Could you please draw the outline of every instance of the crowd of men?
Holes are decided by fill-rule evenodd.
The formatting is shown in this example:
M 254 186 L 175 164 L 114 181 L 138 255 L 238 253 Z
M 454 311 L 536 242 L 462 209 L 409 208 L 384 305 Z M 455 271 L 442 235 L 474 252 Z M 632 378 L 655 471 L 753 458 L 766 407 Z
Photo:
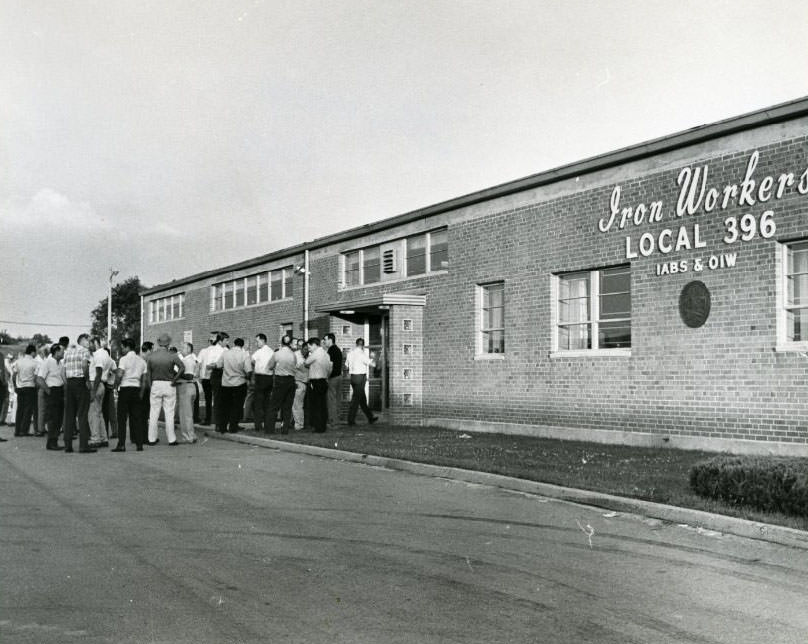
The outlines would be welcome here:
M 196 355 L 192 343 L 185 343 L 181 351 L 172 345 L 168 334 L 159 335 L 157 346 L 147 341 L 138 348 L 133 340 L 124 338 L 117 363 L 99 339 L 82 333 L 72 345 L 67 336 L 50 346 L 28 345 L 21 355 L 3 357 L 0 372 L 0 424 L 5 424 L 9 402 L 14 397 L 14 436 L 47 436 L 45 449 L 72 453 L 74 437 L 78 435 L 78 453 L 92 453 L 110 445 L 110 439 L 118 439 L 112 452 L 126 452 L 127 436 L 138 451 L 159 443 L 159 423 L 162 416 L 168 446 L 197 443 L 195 426 L 200 420 L 200 399 L 204 398 L 204 425 L 214 425 L 218 433 L 238 433 L 243 419 L 253 418 L 257 433 L 287 433 L 308 428 L 320 433 L 339 424 L 339 396 L 344 370 L 349 374 L 353 391 L 346 424 L 354 425 L 360 407 L 370 424 L 377 420 L 368 406 L 365 391 L 368 373 L 376 364 L 360 338 L 344 360 L 333 334 L 301 340 L 284 334 L 276 350 L 268 346 L 266 334 L 258 333 L 255 338 L 257 349 L 251 354 L 245 351 L 243 338 L 235 338 L 231 344 L 227 332 L 211 332 L 208 345 Z M 179 437 L 174 429 L 178 418 Z

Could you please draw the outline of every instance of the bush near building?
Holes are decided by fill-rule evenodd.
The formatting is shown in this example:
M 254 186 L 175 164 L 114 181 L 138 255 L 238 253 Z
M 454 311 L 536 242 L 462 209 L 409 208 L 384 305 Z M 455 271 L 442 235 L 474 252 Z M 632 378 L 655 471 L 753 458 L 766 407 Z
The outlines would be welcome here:
M 721 455 L 695 464 L 691 467 L 689 478 L 691 489 L 701 496 L 720 500 L 733 505 L 750 507 L 769 512 L 779 512 L 793 516 L 808 517 L 808 459 L 799 458 Z

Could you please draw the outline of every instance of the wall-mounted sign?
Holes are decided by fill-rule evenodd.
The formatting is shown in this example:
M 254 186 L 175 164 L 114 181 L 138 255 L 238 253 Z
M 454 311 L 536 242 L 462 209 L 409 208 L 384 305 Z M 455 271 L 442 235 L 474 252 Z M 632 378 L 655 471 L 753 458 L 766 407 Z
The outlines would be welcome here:
M 804 169 L 798 178 L 794 172 L 784 172 L 777 175 L 755 176 L 761 154 L 756 149 L 749 158 L 743 179 L 735 183 L 714 186 L 709 183 L 709 165 L 682 168 L 676 180 L 679 191 L 675 209 L 667 212 L 662 199 L 631 205 L 621 204 L 621 185 L 614 186 L 610 199 L 609 212 L 598 221 L 598 230 L 603 233 L 659 223 L 667 219 L 680 222 L 659 231 L 625 236 L 625 259 L 632 259 L 707 248 L 705 228 L 712 225 L 709 219 L 702 219 L 700 223 L 684 223 L 683 217 L 701 215 L 725 210 L 731 207 L 748 208 L 753 212 L 725 217 L 723 221 L 723 243 L 727 246 L 751 241 L 756 238 L 771 239 L 776 233 L 775 212 L 763 205 L 771 201 L 775 202 L 790 194 L 808 195 L 808 169 Z M 687 260 L 667 261 L 656 265 L 656 276 L 708 269 L 731 268 L 736 264 L 737 253 L 714 253 Z
M 691 281 L 683 287 L 679 299 L 679 307 L 680 317 L 687 326 L 691 328 L 699 328 L 706 322 L 709 316 L 711 308 L 711 298 L 709 290 L 703 282 L 699 281 Z

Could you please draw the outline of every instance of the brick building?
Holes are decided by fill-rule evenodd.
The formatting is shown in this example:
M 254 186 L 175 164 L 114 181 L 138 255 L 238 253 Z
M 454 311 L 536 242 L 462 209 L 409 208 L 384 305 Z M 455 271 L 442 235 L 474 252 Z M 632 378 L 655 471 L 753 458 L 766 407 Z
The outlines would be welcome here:
M 425 423 L 482 431 L 513 432 L 589 440 L 808 455 L 808 309 L 808 99 L 802 99 L 575 163 L 372 224 L 151 288 L 142 293 L 143 338 L 152 339 L 165 330 L 178 341 L 187 334 L 202 349 L 211 329 L 223 329 L 250 342 L 262 330 L 273 345 L 284 332 L 300 336 L 335 332 L 340 346 L 348 350 L 361 335 L 379 358 L 369 386 L 372 406 L 394 423 Z

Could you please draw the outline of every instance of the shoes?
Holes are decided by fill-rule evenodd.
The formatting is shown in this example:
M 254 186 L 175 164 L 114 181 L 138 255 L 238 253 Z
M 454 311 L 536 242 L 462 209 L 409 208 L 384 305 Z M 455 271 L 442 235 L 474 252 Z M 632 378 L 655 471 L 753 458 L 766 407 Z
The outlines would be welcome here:
M 86 447 L 88 448 L 83 448 L 78 450 L 79 453 L 97 453 L 97 449 L 90 447 Z
M 373 424 L 377 422 L 379 419 L 378 417 L 374 416 L 374 417 L 368 420 L 369 425 L 370 424 Z
M 74 451 L 74 450 L 71 445 L 71 447 L 65 447 L 64 452 L 67 453 L 73 453 Z
M 34 435 L 36 437 L 42 437 L 47 435 L 46 432 L 35 432 Z
M 136 450 L 136 451 L 140 452 L 143 451 L 143 446 L 141 445 L 137 445 Z
M 57 445 L 47 445 L 45 450 L 60 451 L 61 451 L 65 449 L 65 447 Z
M 90 443 L 90 447 L 95 448 L 95 449 L 107 447 L 109 446 L 109 442 L 107 441 L 103 441 L 99 442 L 96 442 Z
M 157 445 L 160 441 L 159 438 L 154 441 L 147 441 L 146 445 L 147 444 L 151 446 Z
M 0 437 L 0 442 L 8 442 L 7 439 L 1 438 Z
M 175 442 L 169 442 L 168 445 L 171 446 L 175 446 L 179 445 L 179 442 L 177 441 L 173 441 Z
M 125 452 L 126 450 L 124 446 L 117 446 L 110 451 L 112 452 Z
M 191 442 L 191 444 L 196 444 L 198 441 L 197 437 L 196 439 L 195 437 Z

